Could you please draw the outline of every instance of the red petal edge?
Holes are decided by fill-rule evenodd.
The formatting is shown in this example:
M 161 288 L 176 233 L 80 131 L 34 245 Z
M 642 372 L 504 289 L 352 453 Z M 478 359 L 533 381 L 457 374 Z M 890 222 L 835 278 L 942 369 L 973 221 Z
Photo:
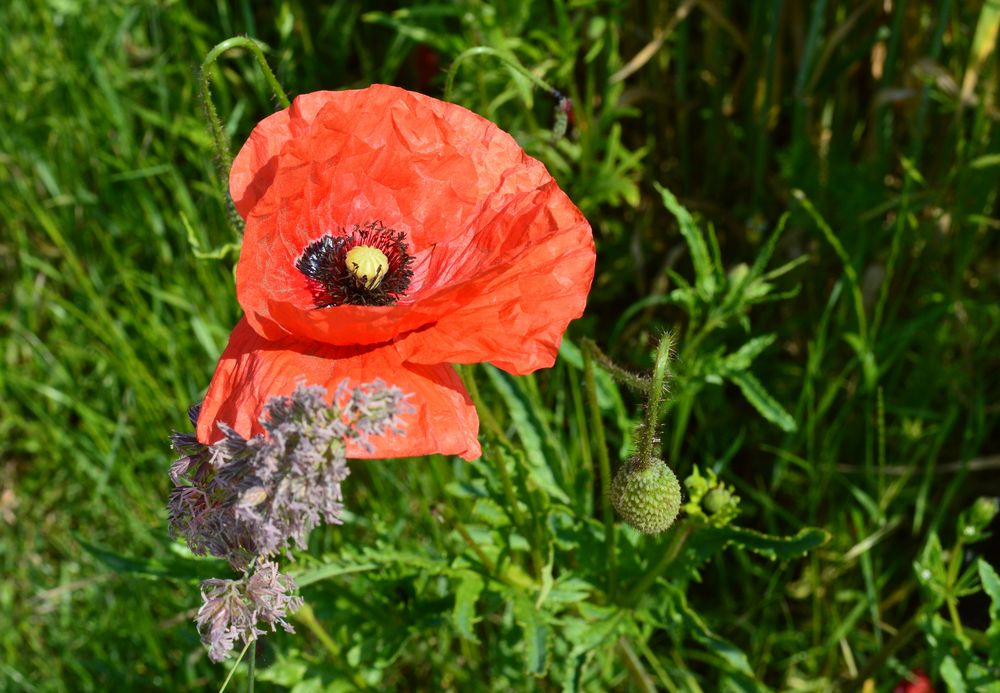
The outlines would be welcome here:
M 246 438 L 263 432 L 258 419 L 269 397 L 290 395 L 299 382 L 326 387 L 330 397 L 344 378 L 353 386 L 379 378 L 411 395 L 408 401 L 417 411 L 403 416 L 405 436 L 389 435 L 370 439 L 376 451 L 369 452 L 355 445 L 348 446 L 348 458 L 387 458 L 416 456 L 437 453 L 460 456 L 468 460 L 480 457 L 481 451 L 477 436 L 479 422 L 474 406 L 452 366 L 445 364 L 428 365 L 404 363 L 392 346 L 356 348 L 335 347 L 291 339 L 269 342 L 258 335 L 243 318 L 234 328 L 228 345 L 221 357 L 201 408 L 197 429 L 198 439 L 207 444 L 222 438 L 215 422 L 225 422 Z

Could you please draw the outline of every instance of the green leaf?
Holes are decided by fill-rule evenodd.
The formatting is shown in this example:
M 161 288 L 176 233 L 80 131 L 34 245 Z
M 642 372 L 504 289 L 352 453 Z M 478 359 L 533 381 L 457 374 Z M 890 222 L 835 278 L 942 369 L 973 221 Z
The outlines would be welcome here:
M 696 284 L 700 293 L 705 300 L 711 299 L 716 292 L 717 284 L 708 248 L 704 236 L 691 215 L 678 201 L 672 192 L 655 181 L 654 186 L 660 194 L 664 205 L 677 219 L 680 232 L 688 246 L 695 272 Z
M 130 574 L 147 577 L 168 577 L 181 579 L 202 580 L 232 573 L 232 569 L 224 561 L 210 558 L 184 558 L 176 556 L 169 556 L 165 558 L 136 558 L 128 557 L 89 543 L 74 534 L 77 543 L 88 553 L 116 573 L 121 574 Z
M 551 443 L 545 443 L 554 439 L 539 414 L 535 412 L 530 401 L 512 377 L 491 366 L 486 366 L 485 369 L 494 387 L 504 400 L 525 452 L 525 459 L 530 477 L 537 487 L 553 498 L 569 504 L 569 497 L 557 482 L 550 465 L 547 454 L 555 458 L 560 454 Z
M 599 646 L 610 639 L 616 636 L 623 622 L 624 612 L 616 608 L 598 607 L 591 605 L 589 609 L 589 614 L 598 617 L 594 619 L 580 618 L 566 618 L 563 630 L 563 636 L 572 646 L 571 656 L 581 655 Z
M 733 644 L 715 634 L 711 630 L 698 614 L 689 607 L 685 594 L 673 584 L 667 586 L 667 590 L 673 595 L 673 606 L 695 639 L 709 651 L 727 664 L 732 670 L 753 677 L 753 672 L 746 654 Z
M 748 372 L 744 371 L 727 375 L 730 381 L 737 385 L 749 403 L 766 419 L 786 432 L 793 432 L 797 430 L 796 422 L 791 416 L 770 394 L 755 376 Z
M 728 526 L 723 528 L 708 527 L 698 530 L 689 541 L 689 545 L 700 554 L 709 556 L 728 546 L 733 546 L 759 554 L 773 560 L 786 560 L 798 557 L 825 544 L 830 538 L 830 533 L 818 528 L 803 528 L 794 535 L 788 536 L 771 535 L 736 526 Z
M 513 609 L 515 619 L 523 630 L 524 653 L 526 672 L 536 676 L 543 676 L 548 668 L 549 629 L 543 620 L 542 616 L 531 601 L 521 593 L 514 598 Z
M 579 603 L 587 600 L 596 589 L 593 584 L 583 579 L 572 576 L 568 577 L 560 577 L 549 592 L 545 603 L 554 605 Z
M 724 376 L 748 370 L 754 360 L 765 350 L 775 342 L 776 338 L 775 333 L 752 338 L 735 352 L 722 359 L 721 366 Z
M 942 604 L 947 595 L 947 585 L 946 568 L 943 550 L 938 535 L 932 532 L 918 559 L 914 564 L 914 568 L 918 582 L 924 590 L 926 594 L 934 600 L 937 605 Z
M 472 515 L 476 520 L 480 521 L 493 528 L 499 528 L 508 526 L 512 523 L 505 509 L 497 502 L 490 498 L 478 498 L 475 502 L 472 509 Z
M 967 689 L 965 685 L 964 678 L 956 662 L 950 655 L 946 655 L 941 662 L 939 669 L 939 673 L 946 684 L 950 693 L 966 693 Z
M 976 562 L 982 588 L 989 597 L 991 601 L 989 612 L 991 622 L 987 629 L 986 634 L 991 654 L 991 659 L 1000 663 L 1000 577 L 994 568 L 981 558 Z
M 300 588 L 323 580 L 344 575 L 360 573 L 378 569 L 378 565 L 372 562 L 354 563 L 347 561 L 335 561 L 327 564 L 299 572 L 292 572 L 292 577 Z
M 458 586 L 455 593 L 455 602 L 452 617 L 456 630 L 461 638 L 474 642 L 478 642 L 474 629 L 476 618 L 475 606 L 485 586 L 485 582 L 481 575 L 472 571 L 463 571 L 460 575 Z

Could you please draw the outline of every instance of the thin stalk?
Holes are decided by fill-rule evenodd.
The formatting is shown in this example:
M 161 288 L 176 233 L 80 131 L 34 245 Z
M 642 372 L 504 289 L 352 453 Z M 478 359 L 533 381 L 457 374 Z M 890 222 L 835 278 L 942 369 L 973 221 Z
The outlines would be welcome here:
M 912 639 L 919 631 L 919 618 L 922 614 L 918 612 L 897 631 L 896 635 L 879 650 L 871 660 L 861 669 L 857 675 L 848 681 L 840 683 L 837 689 L 842 691 L 853 690 L 859 690 L 865 681 L 871 678 L 892 656 Z
M 682 521 L 682 526 L 679 531 L 675 533 L 669 549 L 665 551 L 661 558 L 650 570 L 645 573 L 627 594 L 623 602 L 624 606 L 632 606 L 667 569 L 680 553 L 694 529 L 690 521 Z
M 509 447 L 511 447 L 510 441 L 503 429 L 498 422 L 492 412 L 486 405 L 481 396 L 474 375 L 472 367 L 468 366 L 460 369 L 460 373 L 464 376 L 462 380 L 468 391 L 481 421 L 486 429 L 500 441 Z
M 236 661 L 231 668 L 218 693 L 224 693 L 234 674 L 247 651 L 253 641 L 247 642 Z
M 255 673 L 255 667 L 257 639 L 255 638 L 252 642 L 250 648 L 248 666 L 248 676 L 247 693 L 254 693 Z
M 447 73 L 444 91 L 444 100 L 451 101 L 453 83 L 459 67 L 466 60 L 475 56 L 486 55 L 496 58 L 525 77 L 535 85 L 553 96 L 560 95 L 558 91 L 544 80 L 526 68 L 512 56 L 496 49 L 484 46 L 479 46 L 467 49 L 458 55 L 452 63 Z
M 463 525 L 459 522 L 455 522 L 455 527 L 465 542 L 473 551 L 487 570 L 491 575 L 496 573 L 496 567 L 492 560 L 484 553 L 482 549 L 474 540 Z
M 305 602 L 294 614 L 294 618 L 305 626 L 317 639 L 330 655 L 333 662 L 342 662 L 342 650 L 319 622 L 309 604 Z M 349 676 L 354 685 L 359 689 L 369 689 L 368 685 L 358 672 L 351 672 Z
M 946 577 L 948 590 L 948 596 L 946 600 L 950 617 L 957 636 L 961 639 L 964 639 L 964 632 L 960 616 L 957 610 L 957 599 L 954 595 L 962 563 L 963 554 L 964 554 L 962 537 L 959 536 L 954 547 L 952 548 Z
M 228 139 L 212 98 L 210 70 L 224 53 L 235 48 L 243 48 L 249 51 L 256 59 L 279 103 L 285 109 L 291 103 L 267 62 L 263 52 L 266 45 L 248 37 L 240 36 L 224 40 L 211 49 L 202 63 L 199 76 L 201 101 L 212 138 L 220 180 L 227 182 L 233 159 Z M 228 193 L 228 187 L 223 183 L 223 191 L 227 204 L 227 216 L 235 235 L 242 235 L 242 222 Z
M 588 403 L 591 410 L 592 425 L 599 464 L 601 483 L 601 504 L 605 535 L 606 560 L 608 577 L 608 594 L 614 594 L 617 587 L 617 575 L 615 549 L 615 532 L 614 519 L 611 501 L 611 469 L 602 417 L 597 399 L 593 359 L 588 349 L 583 349 L 584 369 Z
M 888 260 L 885 265 L 885 275 L 882 280 L 872 322 L 872 332 L 874 336 L 881 326 L 889 296 L 889 292 L 898 259 L 902 250 L 902 238 L 909 216 L 909 207 L 914 177 L 908 173 L 904 177 L 902 190 L 900 194 L 900 207 L 896 215 L 896 221 Z M 909 155 L 909 159 L 915 168 L 919 167 L 925 141 L 924 134 L 931 101 L 931 89 L 928 84 L 922 88 Z M 936 62 L 939 56 L 951 7 L 951 0 L 944 0 L 940 5 L 938 19 L 929 50 L 929 59 Z
M 616 380 L 627 386 L 645 393 L 649 387 L 649 382 L 647 378 L 630 372 L 620 367 L 597 346 L 597 344 L 588 338 L 584 338 L 581 342 L 583 349 L 590 352 L 592 357 Z
M 518 499 L 515 493 L 510 473 L 507 467 L 507 459 L 505 455 L 501 454 L 497 455 L 497 467 L 500 471 L 502 486 L 505 498 L 510 508 L 515 525 L 519 530 L 523 532 L 526 525 L 526 521 L 523 513 L 520 508 Z
M 577 476 L 574 490 L 581 495 L 579 501 L 582 505 L 582 513 L 589 517 L 593 512 L 593 496 L 592 492 L 594 476 L 594 467 L 591 446 L 583 445 L 578 448 L 581 459 L 581 467 L 582 475 Z M 585 414 L 581 389 L 576 378 L 571 377 L 569 381 L 573 405 L 573 413 L 577 428 L 577 435 L 579 440 L 590 440 L 590 434 Z M 582 481 L 579 476 L 583 476 Z
M 616 643 L 616 648 L 627 670 L 632 681 L 641 693 L 655 693 L 656 688 L 651 678 L 643 666 L 641 661 L 634 651 L 629 641 L 625 636 L 621 636 Z
M 673 347 L 673 338 L 668 334 L 661 338 L 657 351 L 653 378 L 649 390 L 646 411 L 646 418 L 643 428 L 639 433 L 638 448 L 638 454 L 635 459 L 639 461 L 639 466 L 643 468 L 651 464 L 654 457 L 655 448 L 658 441 L 657 432 L 659 424 L 661 409 L 670 374 L 670 363 Z

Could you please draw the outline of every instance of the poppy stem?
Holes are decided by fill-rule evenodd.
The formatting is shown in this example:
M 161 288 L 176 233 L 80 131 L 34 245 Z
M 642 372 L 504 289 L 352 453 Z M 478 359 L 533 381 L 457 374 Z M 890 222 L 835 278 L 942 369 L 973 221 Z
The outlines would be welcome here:
M 599 464 L 601 483 L 601 503 L 605 534 L 606 557 L 608 576 L 608 595 L 614 594 L 617 587 L 617 577 L 615 547 L 615 532 L 614 517 L 611 502 L 611 468 L 601 413 L 598 403 L 594 372 L 593 358 L 589 349 L 583 349 L 585 380 L 588 403 L 590 408 Z
M 657 434 L 659 424 L 661 407 L 668 384 L 670 373 L 670 363 L 674 347 L 673 337 L 668 333 L 662 337 L 658 346 L 652 382 L 649 387 L 645 421 L 638 435 L 638 458 L 641 469 L 647 467 L 653 461 L 656 446 L 659 441 Z
M 585 349 L 590 351 L 594 359 L 616 380 L 631 388 L 638 390 L 643 393 L 647 393 L 650 383 L 649 378 L 644 376 L 635 374 L 619 366 L 597 346 L 595 342 L 587 337 L 580 341 Z
M 216 161 L 227 206 L 227 215 L 233 231 L 238 237 L 242 235 L 243 223 L 228 193 L 228 177 L 233 161 L 228 139 L 212 98 L 210 70 L 224 53 L 235 48 L 247 49 L 256 59 L 278 102 L 283 108 L 287 108 L 290 103 L 286 94 L 278 82 L 264 55 L 267 45 L 243 35 L 224 40 L 211 49 L 206 56 L 201 66 L 199 78 L 201 99 L 205 117 L 208 123 L 216 155 Z
M 535 85 L 553 96 L 559 95 L 558 91 L 544 80 L 523 66 L 516 58 L 509 54 L 490 47 L 482 46 L 476 46 L 468 49 L 459 54 L 452 63 L 447 73 L 444 91 L 444 100 L 451 101 L 454 80 L 461 63 L 470 58 L 481 55 L 489 55 L 499 60 L 529 80 Z

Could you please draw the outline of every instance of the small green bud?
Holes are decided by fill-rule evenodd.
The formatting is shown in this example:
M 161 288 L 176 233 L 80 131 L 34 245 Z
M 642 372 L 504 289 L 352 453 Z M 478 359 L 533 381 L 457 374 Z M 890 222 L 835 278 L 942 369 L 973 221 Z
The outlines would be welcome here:
M 990 525 L 1000 509 L 997 498 L 983 497 L 979 497 L 972 506 L 970 519 L 972 523 L 977 529 L 981 530 L 986 528 Z
M 706 512 L 711 515 L 715 515 L 725 508 L 732 501 L 732 494 L 726 489 L 722 487 L 718 487 L 709 491 L 703 499 L 702 504 Z
M 616 510 L 623 520 L 639 531 L 646 534 L 658 534 L 668 529 L 677 517 L 680 508 L 682 496 L 681 487 L 673 471 L 662 460 L 654 459 L 646 465 L 636 458 L 632 458 L 618 470 L 612 483 L 611 500 Z

